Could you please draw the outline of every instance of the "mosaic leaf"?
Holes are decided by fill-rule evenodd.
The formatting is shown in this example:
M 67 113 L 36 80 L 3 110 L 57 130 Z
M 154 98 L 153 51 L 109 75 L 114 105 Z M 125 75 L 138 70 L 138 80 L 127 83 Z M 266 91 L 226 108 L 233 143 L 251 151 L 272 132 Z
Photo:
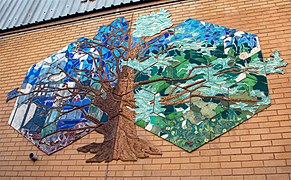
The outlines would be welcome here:
M 285 72 L 281 69 L 278 68 L 282 67 L 287 66 L 288 63 L 287 62 L 283 62 L 283 58 L 281 58 L 279 52 L 277 51 L 275 51 L 273 55 L 272 53 L 271 56 L 273 59 L 268 59 L 267 58 L 265 67 L 266 71 L 266 74 L 270 74 L 277 73 L 282 74 Z
M 132 35 L 134 36 L 132 37 L 137 37 L 152 36 L 159 33 L 163 30 L 168 28 L 172 26 L 171 18 L 168 17 L 172 15 L 169 13 L 164 9 L 160 9 L 160 12 L 156 13 L 153 12 L 148 15 L 142 15 L 138 18 L 134 24 L 133 28 L 135 29 Z

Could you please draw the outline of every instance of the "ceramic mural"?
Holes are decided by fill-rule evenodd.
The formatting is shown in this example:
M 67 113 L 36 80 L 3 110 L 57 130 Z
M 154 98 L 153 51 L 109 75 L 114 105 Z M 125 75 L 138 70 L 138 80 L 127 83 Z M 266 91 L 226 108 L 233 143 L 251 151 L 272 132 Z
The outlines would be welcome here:
M 132 88 L 129 93 L 133 93 L 135 106 L 127 106 L 129 110 L 135 114 L 134 119 L 135 124 L 190 152 L 210 141 L 250 118 L 270 105 L 270 99 L 267 82 L 266 74 L 273 73 L 284 73 L 279 67 L 286 66 L 276 50 L 273 55 L 273 59 L 263 60 L 258 37 L 253 34 L 193 19 L 189 19 L 173 27 L 169 12 L 161 8 L 160 12 L 143 15 L 134 22 L 132 35 L 127 19 L 118 18 L 109 25 L 100 27 L 99 31 L 93 39 L 81 38 L 30 68 L 21 87 L 13 90 L 8 94 L 7 101 L 17 97 L 15 105 L 8 123 L 46 153 L 50 154 L 68 145 L 96 129 L 98 124 L 105 124 L 113 119 L 102 107 L 95 104 L 96 98 L 105 99 L 112 92 L 107 89 L 122 88 L 119 81 L 125 67 L 132 70 L 134 77 Z

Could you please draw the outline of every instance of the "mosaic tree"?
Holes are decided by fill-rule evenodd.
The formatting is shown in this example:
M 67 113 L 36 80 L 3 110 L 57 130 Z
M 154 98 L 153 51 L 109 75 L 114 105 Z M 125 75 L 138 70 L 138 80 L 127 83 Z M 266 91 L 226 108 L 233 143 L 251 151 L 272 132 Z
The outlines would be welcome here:
M 123 18 L 118 18 L 109 25 L 100 27 L 99 31 L 93 39 L 81 38 L 44 60 L 32 66 L 28 72 L 21 88 L 12 90 L 8 95 L 7 101 L 18 97 L 14 110 L 11 115 L 9 123 L 48 155 L 70 144 L 75 140 L 93 131 L 103 134 L 105 140 L 101 143 L 94 143 L 78 148 L 80 152 L 89 152 L 96 155 L 86 162 L 98 162 L 116 160 L 134 160 L 147 157 L 151 154 L 161 154 L 160 150 L 150 143 L 138 137 L 134 123 L 152 132 L 190 152 L 207 142 L 222 134 L 228 130 L 269 106 L 270 101 L 267 88 L 266 73 L 283 72 L 276 68 L 286 65 L 275 51 L 274 60 L 263 61 L 257 36 L 221 26 L 190 19 L 173 28 L 169 13 L 162 9 L 159 13 L 140 16 L 131 28 L 131 23 Z

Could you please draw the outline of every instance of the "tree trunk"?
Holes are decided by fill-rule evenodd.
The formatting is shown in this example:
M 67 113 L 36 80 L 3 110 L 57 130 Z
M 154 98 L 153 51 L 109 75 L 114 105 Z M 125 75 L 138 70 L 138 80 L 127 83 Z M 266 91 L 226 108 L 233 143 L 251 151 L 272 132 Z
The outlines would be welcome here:
M 161 154 L 160 150 L 153 145 L 147 141 L 139 138 L 137 134 L 136 129 L 134 122 L 135 113 L 129 110 L 126 106 L 133 106 L 132 103 L 134 103 L 133 92 L 134 77 L 133 76 L 133 69 L 128 68 L 124 68 L 123 71 L 119 86 L 121 87 L 119 94 L 125 94 L 119 102 L 116 102 L 116 98 L 108 100 L 107 104 L 109 105 L 107 115 L 108 113 L 109 118 L 108 122 L 96 129 L 97 132 L 104 135 L 104 141 L 101 143 L 93 143 L 79 148 L 76 150 L 86 153 L 88 152 L 96 154 L 93 158 L 87 160 L 86 163 L 100 162 L 104 161 L 109 162 L 113 160 L 132 161 L 135 161 L 139 158 L 145 158 L 149 156 L 149 154 L 157 155 Z
M 101 143 L 92 143 L 88 145 L 83 146 L 78 148 L 77 151 L 86 153 L 89 152 L 95 154 L 95 156 L 85 161 L 88 163 L 93 162 L 101 162 L 103 161 L 108 162 L 112 160 L 113 159 L 115 139 L 116 135 L 116 129 L 118 122 L 118 117 L 115 117 L 95 130 L 96 131 L 104 135 L 104 141 Z
M 155 155 L 161 154 L 160 150 L 155 147 L 152 144 L 145 140 L 139 138 L 137 134 L 136 127 L 133 120 L 134 116 L 134 112 L 130 111 L 129 109 L 125 107 L 127 103 L 121 103 L 122 109 L 122 111 L 119 117 L 119 119 L 116 134 L 116 139 L 114 149 L 113 159 L 118 160 L 127 161 L 131 161 L 136 160 L 139 158 L 145 158 L 149 156 L 149 154 L 157 154 Z

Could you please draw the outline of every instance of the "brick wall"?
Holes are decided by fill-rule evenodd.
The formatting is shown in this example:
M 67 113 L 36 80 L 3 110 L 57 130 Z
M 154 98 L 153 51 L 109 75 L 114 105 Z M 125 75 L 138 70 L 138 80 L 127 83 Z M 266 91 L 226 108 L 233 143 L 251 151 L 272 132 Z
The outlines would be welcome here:
M 71 179 L 104 179 L 106 172 L 106 163 L 86 164 L 84 159 L 91 158 L 91 154 L 77 153 L 76 148 L 95 141 L 102 141 L 102 137 L 96 133 L 92 133 L 62 150 L 49 156 L 44 154 L 7 124 L 14 102 L 5 103 L 6 94 L 13 88 L 20 86 L 26 72 L 31 65 L 43 59 L 81 36 L 93 37 L 100 25 L 106 25 L 117 17 L 124 16 L 128 19 L 135 19 L 141 14 L 157 11 L 160 7 L 167 9 L 171 14 L 175 24 L 180 23 L 188 18 L 192 18 L 222 25 L 240 30 L 257 34 L 260 40 L 264 57 L 268 57 L 271 52 L 276 49 L 280 51 L 282 56 L 289 64 L 285 70 L 285 75 L 268 75 L 269 88 L 271 96 L 272 106 L 222 136 L 191 153 L 186 152 L 164 140 L 140 128 L 137 128 L 140 136 L 156 144 L 163 152 L 163 156 L 152 156 L 146 159 L 141 159 L 136 162 L 110 162 L 108 168 L 108 179 L 144 180 L 153 179 L 162 180 L 211 179 L 226 180 L 233 179 L 238 180 L 247 179 L 274 179 L 283 180 L 291 178 L 291 57 L 291 0 L 237 0 L 233 1 L 225 0 L 211 0 L 187 1 L 171 2 L 130 11 L 131 7 L 120 8 L 125 12 L 117 12 L 110 15 L 98 16 L 98 12 L 89 16 L 84 20 L 80 20 L 64 24 L 55 23 L 49 27 L 35 26 L 40 28 L 23 32 L 17 31 L 12 34 L 0 36 L 0 135 L 0 179 Z M 39 156 L 39 160 L 34 163 L 28 159 L 29 152 L 36 152 Z M 94 18 L 89 17 L 96 14 Z M 109 10 L 113 12 L 117 10 Z

